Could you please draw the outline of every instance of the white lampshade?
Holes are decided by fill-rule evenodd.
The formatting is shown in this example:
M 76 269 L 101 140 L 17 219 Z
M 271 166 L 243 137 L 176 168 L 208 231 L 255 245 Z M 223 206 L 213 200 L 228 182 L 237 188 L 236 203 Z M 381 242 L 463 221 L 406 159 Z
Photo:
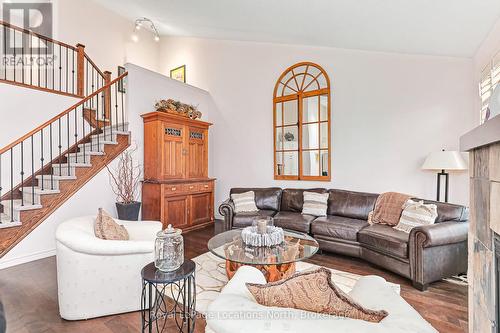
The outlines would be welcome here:
M 463 158 L 460 152 L 456 151 L 440 151 L 438 152 L 434 152 L 429 154 L 426 159 L 422 166 L 422 169 L 427 170 L 468 170 L 467 164 Z

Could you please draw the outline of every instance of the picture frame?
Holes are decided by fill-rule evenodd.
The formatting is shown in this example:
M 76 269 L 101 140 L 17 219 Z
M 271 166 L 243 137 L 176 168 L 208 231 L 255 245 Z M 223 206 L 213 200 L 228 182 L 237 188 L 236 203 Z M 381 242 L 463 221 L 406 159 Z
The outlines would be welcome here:
M 183 66 L 180 66 L 170 70 L 170 78 L 186 83 L 186 65 L 181 65 Z
M 118 84 L 118 91 L 121 93 L 126 93 L 126 76 L 125 78 L 119 81 Z M 118 77 L 125 73 L 126 71 L 125 67 L 121 66 L 118 66 L 118 71 L 117 69 Z

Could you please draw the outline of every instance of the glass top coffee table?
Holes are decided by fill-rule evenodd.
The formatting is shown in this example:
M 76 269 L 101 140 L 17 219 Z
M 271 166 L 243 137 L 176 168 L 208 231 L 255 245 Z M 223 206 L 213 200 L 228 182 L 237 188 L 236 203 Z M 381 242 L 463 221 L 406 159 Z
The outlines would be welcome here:
M 241 237 L 241 229 L 235 229 L 218 234 L 211 238 L 208 243 L 208 247 L 211 253 L 221 258 L 226 260 L 226 272 L 229 279 L 233 276 L 238 268 L 244 265 L 250 265 L 259 269 L 265 275 L 267 282 L 277 281 L 289 277 L 295 273 L 295 263 L 311 257 L 318 251 L 319 247 L 317 241 L 308 235 L 303 233 L 287 230 L 284 231 L 285 240 L 281 244 L 270 247 L 257 247 L 248 245 L 244 243 Z

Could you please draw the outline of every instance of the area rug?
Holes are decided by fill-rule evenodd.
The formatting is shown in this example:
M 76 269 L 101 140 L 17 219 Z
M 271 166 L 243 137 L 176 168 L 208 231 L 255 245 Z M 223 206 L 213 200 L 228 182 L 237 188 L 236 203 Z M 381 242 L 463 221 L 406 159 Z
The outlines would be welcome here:
M 196 264 L 196 310 L 198 313 L 205 314 L 210 303 L 216 299 L 222 288 L 226 285 L 228 281 L 225 270 L 225 261 L 209 252 L 192 259 Z M 345 292 L 349 292 L 361 276 L 356 274 L 349 273 L 333 269 L 329 269 L 332 271 L 332 280 L 337 286 Z M 296 265 L 296 269 L 298 272 L 311 269 L 315 269 L 321 266 L 299 261 Z M 400 294 L 400 285 L 389 283 L 393 288 L 396 293 Z

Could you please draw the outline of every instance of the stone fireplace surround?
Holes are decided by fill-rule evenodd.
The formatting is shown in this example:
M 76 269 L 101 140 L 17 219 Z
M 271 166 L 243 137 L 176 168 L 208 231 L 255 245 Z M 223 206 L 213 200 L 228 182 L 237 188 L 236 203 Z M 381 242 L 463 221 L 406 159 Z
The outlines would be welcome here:
M 484 124 L 462 136 L 460 140 L 461 151 L 469 151 L 470 169 L 470 220 L 468 242 L 469 240 L 469 265 L 468 269 L 469 285 L 469 332 L 480 333 L 500 332 L 498 318 L 498 268 L 497 257 L 500 253 L 500 116 L 496 116 Z

